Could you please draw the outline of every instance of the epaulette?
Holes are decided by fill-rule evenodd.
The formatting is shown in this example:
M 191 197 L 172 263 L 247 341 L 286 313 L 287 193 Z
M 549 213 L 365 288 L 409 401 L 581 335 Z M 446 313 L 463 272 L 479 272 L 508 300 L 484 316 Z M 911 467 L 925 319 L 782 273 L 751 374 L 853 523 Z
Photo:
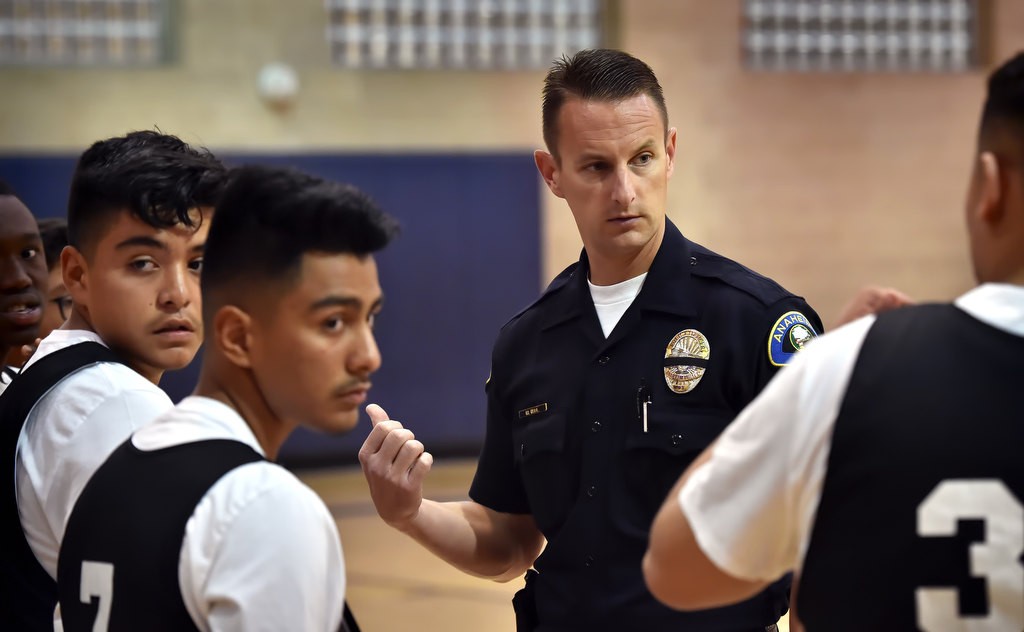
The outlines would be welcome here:
M 691 249 L 691 273 L 696 276 L 715 278 L 753 297 L 766 306 L 794 296 L 775 281 L 756 272 L 733 260 L 718 254 L 690 241 Z

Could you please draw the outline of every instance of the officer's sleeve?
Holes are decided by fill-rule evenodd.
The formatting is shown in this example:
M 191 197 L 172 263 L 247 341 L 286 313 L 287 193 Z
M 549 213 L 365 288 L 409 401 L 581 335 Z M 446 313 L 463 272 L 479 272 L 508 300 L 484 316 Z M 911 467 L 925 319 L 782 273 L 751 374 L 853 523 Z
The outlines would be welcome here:
M 755 358 L 753 391 L 749 395 L 748 401 L 757 395 L 779 370 L 790 363 L 799 352 L 816 338 L 824 333 L 824 326 L 816 311 L 801 297 L 791 296 L 773 303 L 766 308 L 757 327 L 757 350 Z
M 473 501 L 498 512 L 521 514 L 530 513 L 529 505 L 515 461 L 512 418 L 501 398 L 501 342 L 500 337 L 492 356 L 492 372 L 485 385 L 487 397 L 487 419 L 485 440 L 469 495 Z

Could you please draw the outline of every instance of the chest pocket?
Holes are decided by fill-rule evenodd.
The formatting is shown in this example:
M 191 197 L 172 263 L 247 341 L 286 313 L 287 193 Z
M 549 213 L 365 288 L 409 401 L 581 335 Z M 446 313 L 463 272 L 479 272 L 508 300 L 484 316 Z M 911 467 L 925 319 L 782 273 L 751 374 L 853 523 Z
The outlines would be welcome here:
M 621 474 L 613 491 L 614 519 L 620 529 L 636 537 L 646 538 L 655 514 L 678 479 L 688 466 L 725 428 L 731 420 L 721 411 L 694 411 L 687 408 L 674 410 L 663 407 L 659 410 L 652 406 L 648 414 L 648 431 L 644 433 L 640 424 L 633 424 L 626 438 L 621 458 Z
M 562 414 L 549 413 L 518 426 L 514 432 L 514 456 L 533 515 L 541 531 L 547 534 L 563 522 L 570 506 L 571 494 L 565 451 L 566 443 L 566 417 Z

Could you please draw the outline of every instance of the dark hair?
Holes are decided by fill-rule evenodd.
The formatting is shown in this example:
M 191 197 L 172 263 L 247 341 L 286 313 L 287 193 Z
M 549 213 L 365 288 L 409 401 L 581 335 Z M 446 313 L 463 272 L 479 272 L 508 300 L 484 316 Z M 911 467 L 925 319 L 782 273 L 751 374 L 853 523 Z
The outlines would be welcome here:
M 204 313 L 211 316 L 216 307 L 214 297 L 226 287 L 260 287 L 276 281 L 291 281 L 299 271 L 303 254 L 311 252 L 351 254 L 361 258 L 383 248 L 397 232 L 398 226 L 394 219 L 382 212 L 366 194 L 351 186 L 324 180 L 295 170 L 260 166 L 243 166 L 232 171 L 228 183 L 216 208 L 206 243 L 201 280 Z
M 554 62 L 545 79 L 543 91 L 542 122 L 544 140 L 550 152 L 557 157 L 558 115 L 566 100 L 573 97 L 583 100 L 617 102 L 645 94 L 654 101 L 660 112 L 667 132 L 668 126 L 668 115 L 662 89 L 652 69 L 644 62 L 624 52 L 610 49 L 584 49 L 569 57 L 564 56 Z
M 45 257 L 48 270 L 52 271 L 55 266 L 59 265 L 61 252 L 64 247 L 68 245 L 68 235 L 67 224 L 65 220 L 58 218 L 44 218 L 37 221 L 44 248 Z
M 1019 136 L 1024 134 L 1024 52 L 1020 52 L 997 68 L 989 77 L 987 88 L 988 92 L 981 118 L 980 130 L 982 135 L 996 126 L 1009 125 L 1013 127 Z
M 153 228 L 169 228 L 178 224 L 196 228 L 202 220 L 193 212 L 195 208 L 213 206 L 222 190 L 226 169 L 208 150 L 193 148 L 176 137 L 153 131 L 135 131 L 123 136 L 96 142 L 80 156 L 72 177 L 67 218 L 69 243 L 80 250 L 98 239 L 112 216 L 125 210 Z
M 16 193 L 9 183 L 2 179 L 0 179 L 0 195 L 12 196 L 17 197 Z

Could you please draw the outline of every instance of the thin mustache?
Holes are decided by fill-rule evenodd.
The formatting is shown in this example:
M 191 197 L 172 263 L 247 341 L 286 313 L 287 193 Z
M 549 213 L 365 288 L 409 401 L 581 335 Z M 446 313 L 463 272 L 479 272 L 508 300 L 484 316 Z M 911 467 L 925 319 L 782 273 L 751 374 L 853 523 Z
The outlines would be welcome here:
M 365 378 L 354 378 L 337 388 L 335 392 L 336 395 L 342 395 L 354 390 L 364 389 L 365 390 L 369 390 L 372 386 L 371 382 Z

